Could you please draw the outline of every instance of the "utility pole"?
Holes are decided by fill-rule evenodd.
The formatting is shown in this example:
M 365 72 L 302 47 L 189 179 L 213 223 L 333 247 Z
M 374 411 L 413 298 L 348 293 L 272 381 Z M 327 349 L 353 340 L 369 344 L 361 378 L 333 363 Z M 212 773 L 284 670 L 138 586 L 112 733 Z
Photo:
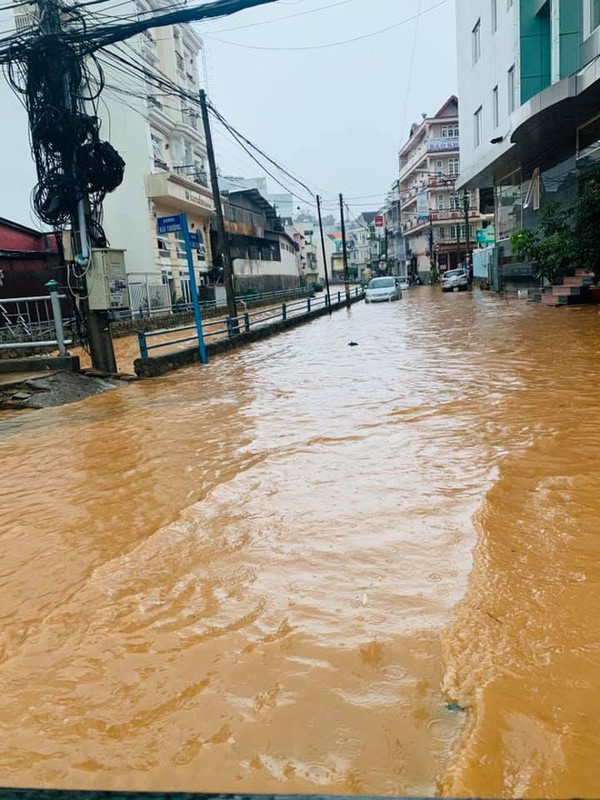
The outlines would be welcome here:
M 340 203 L 341 223 L 343 254 L 344 278 L 345 285 L 346 303 L 347 307 L 351 306 L 350 297 L 349 277 L 348 266 L 348 257 L 346 235 L 345 224 L 343 195 L 340 192 L 339 199 Z
M 460 217 L 456 225 L 457 243 L 457 261 L 456 265 L 457 269 L 460 265 L 461 255 L 461 248 L 460 225 Z M 455 208 L 459 210 L 459 195 L 455 190 L 454 194 L 455 202 Z
M 216 214 L 219 249 L 223 264 L 223 271 L 226 290 L 228 310 L 229 317 L 233 320 L 237 320 L 237 308 L 233 276 L 233 268 L 228 238 L 225 231 L 223 211 L 222 207 L 211 131 L 205 92 L 202 88 L 199 94 L 206 144 L 214 206 Z
M 316 198 L 321 241 L 324 269 L 328 302 L 329 314 L 332 315 L 330 288 L 328 271 L 326 251 L 322 217 L 320 196 L 318 194 Z
M 434 262 L 434 235 L 433 218 L 431 212 L 429 214 L 429 242 L 430 262 L 433 272 Z
M 463 206 L 465 222 L 465 232 L 467 259 L 467 267 L 471 266 L 471 240 L 469 228 L 469 221 L 470 199 L 467 190 L 465 189 L 463 197 Z
M 81 197 L 73 205 L 71 212 L 71 256 L 85 272 L 80 280 L 84 298 L 81 302 L 89 342 L 92 365 L 95 369 L 112 374 L 117 373 L 117 367 L 107 310 L 90 310 L 88 298 L 88 289 L 87 272 L 92 262 L 92 248 L 95 243 L 92 234 L 93 227 L 90 223 L 89 202 L 87 198 Z M 44 36 L 60 36 L 62 32 L 61 5 L 55 0 L 38 0 L 40 34 Z M 80 98 L 80 86 L 72 85 L 70 73 L 64 75 L 63 109 L 73 119 L 83 102 Z M 70 160 L 73 176 L 78 174 L 78 153 L 76 144 L 71 152 L 64 152 L 65 164 Z M 78 195 L 82 187 L 75 187 Z M 79 253 L 75 252 L 79 245 Z

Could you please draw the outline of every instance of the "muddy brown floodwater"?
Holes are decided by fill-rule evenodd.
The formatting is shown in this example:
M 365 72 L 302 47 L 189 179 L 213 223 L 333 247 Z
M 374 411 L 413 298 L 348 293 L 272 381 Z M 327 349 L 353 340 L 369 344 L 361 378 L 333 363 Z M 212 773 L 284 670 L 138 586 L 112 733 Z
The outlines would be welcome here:
M 382 307 L 361 305 L 227 356 L 156 381 L 133 384 L 79 404 L 1 420 L 0 631 L 0 772 L 2 785 L 71 788 L 569 797 L 599 795 L 598 749 L 600 734 L 600 497 L 600 319 L 594 308 L 554 310 L 500 301 L 484 294 L 446 295 L 424 287 L 407 292 L 403 302 Z

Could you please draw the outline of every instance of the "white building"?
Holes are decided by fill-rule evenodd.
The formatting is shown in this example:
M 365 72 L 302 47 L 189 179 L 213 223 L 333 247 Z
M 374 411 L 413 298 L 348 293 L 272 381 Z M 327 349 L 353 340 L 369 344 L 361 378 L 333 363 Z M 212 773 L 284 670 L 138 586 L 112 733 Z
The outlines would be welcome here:
M 486 192 L 495 211 L 498 262 L 504 264 L 503 275 L 510 269 L 510 236 L 516 230 L 537 225 L 540 210 L 546 203 L 558 201 L 568 205 L 575 199 L 580 182 L 599 162 L 600 122 L 600 1 L 591 0 L 461 0 L 457 4 L 458 68 L 461 138 L 461 173 L 459 187 L 477 188 Z
M 149 274 L 151 280 L 168 284 L 174 297 L 189 301 L 189 274 L 183 242 L 179 235 L 156 236 L 157 217 L 186 213 L 191 231 L 199 235 L 201 245 L 194 257 L 198 270 L 197 281 L 203 283 L 211 266 L 210 241 L 210 218 L 213 210 L 212 195 L 208 187 L 205 145 L 198 104 L 128 75 L 124 76 L 110 65 L 106 70 L 108 87 L 100 107 L 104 131 L 126 162 L 124 183 L 112 194 L 107 196 L 104 207 L 104 227 L 111 246 L 126 250 L 126 263 L 131 282 Z M 198 63 L 203 43 L 191 24 L 171 26 L 140 34 L 127 46 L 126 52 L 120 44 L 116 51 L 131 58 L 137 56 L 147 66 L 193 96 L 199 93 Z M 135 8 L 142 13 L 166 7 L 163 1 L 156 0 L 136 0 Z
M 479 222 L 479 197 L 476 191 L 465 197 L 457 194 L 456 187 L 460 172 L 458 99 L 452 95 L 433 117 L 425 117 L 421 123 L 412 125 L 410 137 L 400 152 L 400 208 L 402 229 L 411 262 L 411 270 L 426 280 L 433 266 L 443 271 L 467 260 L 467 232 L 470 248 L 475 246 L 477 226 Z M 466 231 L 465 201 L 470 225 Z

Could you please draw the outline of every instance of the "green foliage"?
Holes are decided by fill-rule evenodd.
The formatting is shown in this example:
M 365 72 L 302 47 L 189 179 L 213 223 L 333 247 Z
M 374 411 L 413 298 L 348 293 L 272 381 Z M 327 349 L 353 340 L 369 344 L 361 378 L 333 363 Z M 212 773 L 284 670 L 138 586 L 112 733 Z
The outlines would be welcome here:
M 597 282 L 600 282 L 600 171 L 582 181 L 578 199 L 572 209 L 564 209 L 558 204 L 550 204 L 541 210 L 539 226 L 533 230 L 522 229 L 511 236 L 512 252 L 519 258 L 530 260 L 535 266 L 538 275 L 552 281 L 566 274 L 571 268 L 578 267 L 593 271 Z
M 579 197 L 575 207 L 574 220 L 574 229 L 577 252 L 577 259 L 580 266 L 594 272 L 596 281 L 600 281 L 600 175 L 595 174 L 582 185 Z
M 572 211 L 563 209 L 557 204 L 549 204 L 540 212 L 540 223 L 535 230 L 524 229 L 517 231 L 511 238 L 512 253 L 518 258 L 532 261 L 538 276 L 552 282 L 563 276 L 579 262 L 579 255 Z

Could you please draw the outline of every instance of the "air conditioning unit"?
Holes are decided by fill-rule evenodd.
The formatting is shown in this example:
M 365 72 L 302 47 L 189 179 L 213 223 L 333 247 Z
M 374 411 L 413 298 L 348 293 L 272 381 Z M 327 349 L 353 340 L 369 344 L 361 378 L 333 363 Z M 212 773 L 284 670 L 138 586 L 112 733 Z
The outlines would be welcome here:
M 110 249 L 93 249 L 91 261 L 86 276 L 89 308 L 93 311 L 101 311 L 123 309 L 129 307 L 128 281 L 125 266 L 125 251 Z

